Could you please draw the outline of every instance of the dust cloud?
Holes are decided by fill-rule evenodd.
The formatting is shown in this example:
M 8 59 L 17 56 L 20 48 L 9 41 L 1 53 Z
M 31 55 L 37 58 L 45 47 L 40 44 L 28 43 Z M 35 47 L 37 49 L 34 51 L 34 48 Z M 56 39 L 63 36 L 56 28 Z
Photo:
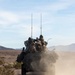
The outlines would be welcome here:
M 28 64 L 29 69 L 31 65 L 31 68 L 35 71 L 31 74 L 30 72 L 30 75 L 75 75 L 75 52 L 60 52 L 62 51 L 57 52 L 52 50 L 52 51 L 38 52 L 34 53 L 30 53 L 26 55 L 23 61 L 24 62 L 26 63 L 27 62 L 26 66 Z
M 55 75 L 75 75 L 75 52 L 57 52 L 59 56 L 59 58 L 55 64 Z
M 38 73 L 39 74 L 33 74 L 31 75 L 75 75 L 75 52 L 59 52 L 52 51 L 44 53 L 43 54 L 42 52 L 40 61 L 35 61 L 31 63 L 32 67 L 39 72 Z M 46 71 L 44 73 L 40 73 L 40 74 L 39 73 L 42 69 Z M 58 58 L 58 56 L 59 56 L 59 57 Z
M 57 58 L 58 60 L 58 55 L 54 52 L 56 51 L 45 51 L 47 52 L 37 53 L 33 55 L 31 55 L 32 57 L 30 58 L 33 58 L 33 63 L 32 61 L 31 65 L 34 71 L 39 73 L 38 75 L 55 75 L 55 65 Z M 41 73 L 39 72 L 43 72 Z M 39 61 L 39 59 L 40 59 L 40 60 Z M 33 75 L 33 74 L 32 73 L 32 75 Z M 36 75 L 36 74 L 35 73 L 35 75 Z

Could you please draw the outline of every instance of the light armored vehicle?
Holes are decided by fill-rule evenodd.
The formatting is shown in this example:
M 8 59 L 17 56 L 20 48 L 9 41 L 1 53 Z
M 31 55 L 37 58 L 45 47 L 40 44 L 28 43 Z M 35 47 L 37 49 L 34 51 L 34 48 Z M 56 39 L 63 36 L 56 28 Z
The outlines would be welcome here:
M 54 75 L 55 73 L 54 68 L 54 64 L 56 61 L 58 57 L 58 56 L 53 49 L 52 51 L 48 50 L 47 45 L 48 44 L 44 39 L 43 35 L 42 34 L 42 16 L 41 14 L 41 19 L 40 23 L 41 21 L 40 25 L 41 23 L 40 30 L 41 35 L 40 36 L 35 38 L 35 39 L 32 38 L 33 28 L 33 21 L 32 23 L 33 19 L 33 15 L 31 15 L 31 37 L 27 38 L 29 39 L 25 41 L 24 42 L 25 47 L 23 47 L 22 51 L 17 57 L 17 62 L 22 62 L 21 71 L 22 75 L 26 75 L 27 72 L 36 72 L 40 74 L 31 74 L 34 75 L 44 75 L 44 73 L 47 73 L 45 75 Z M 43 74 L 40 73 L 43 72 Z
M 42 75 L 41 72 L 44 73 L 49 73 L 47 72 L 51 73 L 48 75 L 55 75 L 54 64 L 55 63 L 57 58 L 58 58 L 58 56 L 55 52 L 54 50 L 50 51 L 47 49 L 47 42 L 45 41 L 43 36 L 41 34 L 39 38 L 38 37 L 35 39 L 34 39 L 30 37 L 29 36 L 28 40 L 24 41 L 25 47 L 24 46 L 22 52 L 18 55 L 17 60 L 17 62 L 22 62 L 22 66 L 21 69 L 22 75 L 26 75 L 27 72 L 34 72 L 41 73 L 37 75 Z

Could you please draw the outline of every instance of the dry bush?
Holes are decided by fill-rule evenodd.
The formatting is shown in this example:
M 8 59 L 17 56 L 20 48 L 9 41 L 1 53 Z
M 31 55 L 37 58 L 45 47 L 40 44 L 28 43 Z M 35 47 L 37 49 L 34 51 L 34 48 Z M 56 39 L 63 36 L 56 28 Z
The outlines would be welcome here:
M 13 66 L 13 68 L 17 69 L 21 69 L 21 63 L 15 62 Z
M 4 57 L 0 57 L 0 75 L 14 75 L 14 70 L 13 70 L 11 65 L 10 64 L 6 64 L 4 60 L 5 58 Z
M 0 67 L 0 75 L 14 75 L 14 70 L 6 68 L 3 66 L 4 67 Z
M 2 65 L 6 62 L 4 62 L 4 57 L 0 57 L 0 65 Z
M 12 69 L 13 67 L 13 65 L 9 64 L 3 66 L 8 69 Z

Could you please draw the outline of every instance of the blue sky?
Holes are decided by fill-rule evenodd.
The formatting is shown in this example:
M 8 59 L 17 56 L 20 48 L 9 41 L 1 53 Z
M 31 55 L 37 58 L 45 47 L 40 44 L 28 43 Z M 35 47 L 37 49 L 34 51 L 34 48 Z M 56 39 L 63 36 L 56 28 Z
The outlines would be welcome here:
M 49 43 L 48 46 L 59 45 L 67 45 L 73 43 L 75 43 L 75 0 L 0 0 L 0 45 L 2 45 L 8 47 L 16 48 L 20 48 L 24 46 L 24 41 L 28 39 L 29 36 L 31 36 L 30 32 L 31 30 L 30 31 L 31 25 L 31 13 L 33 13 L 33 36 L 34 38 L 39 37 L 40 33 L 40 15 L 42 12 L 42 21 L 43 29 L 43 33 L 45 40 L 49 40 L 47 39 L 52 38 L 48 43 Z

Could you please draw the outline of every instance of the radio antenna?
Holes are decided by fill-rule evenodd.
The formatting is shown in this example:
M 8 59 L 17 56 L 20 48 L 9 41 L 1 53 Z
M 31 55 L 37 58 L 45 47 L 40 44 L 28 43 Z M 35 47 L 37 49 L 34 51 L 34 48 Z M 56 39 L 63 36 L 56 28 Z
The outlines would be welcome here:
M 42 35 L 42 14 L 40 14 L 40 35 Z
M 31 14 L 31 39 L 33 36 L 33 14 Z

